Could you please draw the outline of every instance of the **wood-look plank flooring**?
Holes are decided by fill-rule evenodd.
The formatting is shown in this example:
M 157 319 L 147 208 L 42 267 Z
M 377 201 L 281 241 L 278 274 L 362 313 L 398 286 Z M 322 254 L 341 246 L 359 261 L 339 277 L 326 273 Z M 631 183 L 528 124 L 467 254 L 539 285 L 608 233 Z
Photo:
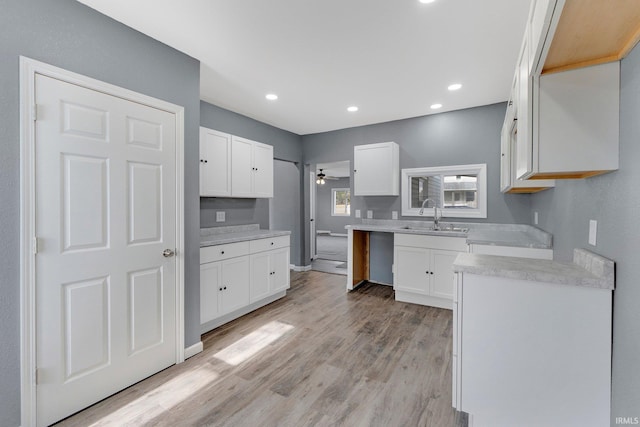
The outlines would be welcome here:
M 394 301 L 392 287 L 367 284 L 350 293 L 345 293 L 345 277 L 312 271 L 291 274 L 291 287 L 286 297 L 204 335 L 204 351 L 181 364 L 173 366 L 61 422 L 59 426 L 318 426 L 467 426 L 467 417 L 451 408 L 451 351 L 452 311 Z

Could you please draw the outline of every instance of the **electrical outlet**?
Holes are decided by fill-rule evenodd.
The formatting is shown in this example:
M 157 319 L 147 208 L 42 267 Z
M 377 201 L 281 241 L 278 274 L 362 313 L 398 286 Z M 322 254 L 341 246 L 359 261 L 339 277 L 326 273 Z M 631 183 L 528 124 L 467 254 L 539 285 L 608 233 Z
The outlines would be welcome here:
M 217 211 L 216 214 L 216 222 L 225 222 L 225 218 L 226 216 L 224 211 Z
M 589 223 L 589 236 L 588 240 L 589 244 L 594 246 L 596 245 L 597 225 L 597 221 L 595 220 L 590 220 Z
M 538 225 L 538 213 L 536 210 L 534 213 L 534 217 L 533 222 L 534 220 L 534 225 Z
M 367 210 L 367 219 L 373 219 L 373 211 L 371 210 Z
M 398 211 L 392 211 L 392 218 L 393 220 L 397 220 L 398 218 Z
M 355 211 L 355 218 L 361 218 L 361 210 L 357 209 Z

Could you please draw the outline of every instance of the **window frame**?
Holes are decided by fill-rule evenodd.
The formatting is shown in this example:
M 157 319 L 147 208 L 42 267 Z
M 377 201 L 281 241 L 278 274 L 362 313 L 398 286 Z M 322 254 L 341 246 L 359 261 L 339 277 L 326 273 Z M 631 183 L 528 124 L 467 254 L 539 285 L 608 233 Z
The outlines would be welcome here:
M 401 192 L 402 216 L 433 217 L 434 213 L 434 207 L 425 207 L 423 216 L 419 214 L 420 208 L 412 208 L 410 191 L 411 187 L 411 178 L 418 176 L 422 177 L 427 176 L 463 175 L 464 174 L 477 176 L 477 199 L 478 207 L 474 209 L 463 209 L 447 208 L 441 209 L 443 217 L 460 218 L 487 218 L 487 189 L 486 164 L 471 164 L 467 165 L 459 165 L 432 167 L 410 168 L 402 169 Z M 441 199 L 444 201 L 444 185 Z
M 350 217 L 351 215 L 350 209 L 351 203 L 350 204 L 351 199 L 350 188 L 345 188 L 337 187 L 331 189 L 331 201 L 332 199 L 331 208 L 331 216 L 333 216 Z M 337 213 L 336 210 L 336 193 L 339 191 L 347 191 L 349 195 L 349 212 L 347 213 Z

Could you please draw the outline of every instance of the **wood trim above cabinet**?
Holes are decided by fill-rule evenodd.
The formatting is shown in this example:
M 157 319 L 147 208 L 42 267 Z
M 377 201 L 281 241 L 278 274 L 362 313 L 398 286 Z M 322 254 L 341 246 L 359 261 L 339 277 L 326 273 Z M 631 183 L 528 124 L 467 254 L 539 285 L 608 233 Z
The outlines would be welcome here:
M 606 0 L 566 0 L 542 71 L 543 74 L 552 73 L 620 60 L 626 56 L 640 40 L 640 2 L 636 0 L 618 0 L 613 3 Z

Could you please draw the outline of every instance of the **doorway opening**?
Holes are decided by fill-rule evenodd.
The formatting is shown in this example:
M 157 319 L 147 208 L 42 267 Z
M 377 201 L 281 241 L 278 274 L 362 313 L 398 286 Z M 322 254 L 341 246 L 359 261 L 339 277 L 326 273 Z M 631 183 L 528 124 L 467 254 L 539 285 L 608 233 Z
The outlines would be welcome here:
M 312 183 L 315 187 L 311 194 L 311 207 L 315 227 L 311 228 L 315 242 L 315 247 L 311 252 L 316 254 L 311 264 L 313 270 L 343 275 L 347 275 L 347 235 L 345 226 L 351 223 L 351 193 L 350 160 L 325 163 L 317 163 L 312 179 Z

